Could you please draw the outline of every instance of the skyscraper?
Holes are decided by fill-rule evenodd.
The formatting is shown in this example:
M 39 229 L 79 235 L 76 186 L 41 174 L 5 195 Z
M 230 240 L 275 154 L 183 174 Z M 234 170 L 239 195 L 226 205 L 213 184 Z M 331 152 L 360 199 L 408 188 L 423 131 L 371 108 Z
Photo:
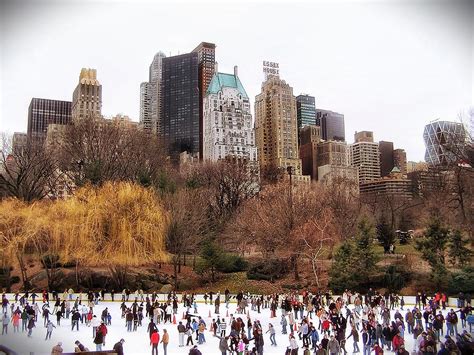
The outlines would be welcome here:
M 294 175 L 301 175 L 301 160 L 299 159 L 298 144 L 298 130 L 296 110 L 296 101 L 294 96 L 292 87 L 283 80 L 274 75 L 270 75 L 262 85 L 262 92 L 256 96 L 255 109 L 255 114 L 258 156 L 261 170 L 273 166 L 285 168 L 292 167 Z
M 96 69 L 90 69 L 82 68 L 79 79 L 79 82 L 74 91 L 72 103 L 72 119 L 80 119 L 88 117 L 101 117 L 102 97 L 102 87 L 97 78 Z
M 317 109 L 316 112 L 316 121 L 321 125 L 322 129 L 322 139 L 326 140 L 345 141 L 345 132 L 344 115 L 339 113 L 327 110 Z
M 378 143 L 374 142 L 373 136 L 373 132 L 364 131 L 362 132 L 356 132 L 354 137 L 355 141 L 350 147 L 350 161 L 351 165 L 358 168 L 359 183 L 362 184 L 380 178 L 380 160 L 379 147 Z
M 165 56 L 163 52 L 158 52 L 155 56 L 149 68 L 149 80 L 140 84 L 140 114 L 139 121 L 142 128 L 149 131 L 156 133 L 158 132 L 161 112 L 161 84 L 160 86 L 162 75 L 162 60 Z
M 30 103 L 28 111 L 28 121 L 27 134 L 30 139 L 38 139 L 42 141 L 46 139 L 47 132 L 49 124 L 69 124 L 71 121 L 71 107 L 72 105 L 70 101 L 63 101 L 37 98 L 33 98 Z
M 142 82 L 140 85 L 140 108 L 139 119 L 140 125 L 144 130 L 151 131 L 153 127 L 152 110 L 151 104 L 153 92 L 152 86 L 154 86 L 149 82 Z
M 312 125 L 313 126 L 317 125 L 316 122 L 316 118 L 315 97 L 304 94 L 302 94 L 296 97 L 296 103 L 297 115 L 298 129 L 300 130 L 304 127 L 308 125 Z
M 26 133 L 20 132 L 14 132 L 12 139 L 12 151 L 14 155 L 16 155 L 20 154 L 27 145 L 27 143 L 28 137 Z
M 237 158 L 246 160 L 257 166 L 257 149 L 255 145 L 255 130 L 253 126 L 249 100 L 248 96 L 238 76 L 238 69 L 234 66 L 234 74 L 227 74 L 221 73 L 216 70 L 207 91 L 204 101 L 204 137 L 203 156 L 204 160 L 215 161 L 229 157 Z
M 318 167 L 317 156 L 317 146 L 321 139 L 321 135 L 320 126 L 308 125 L 299 130 L 299 137 L 300 141 L 299 148 L 299 154 L 302 164 L 302 174 L 306 175 L 310 175 L 311 179 L 317 180 L 317 172 Z
M 180 153 L 185 151 L 194 156 L 199 156 L 200 149 L 199 144 L 201 132 L 199 128 L 199 108 L 200 110 L 198 72 L 199 68 L 198 53 L 192 52 L 192 53 L 163 58 L 162 63 L 161 100 L 161 117 L 159 126 L 160 134 L 171 155 L 176 159 Z
M 160 129 L 161 113 L 162 110 L 161 105 L 161 92 L 162 70 L 162 61 L 165 56 L 163 52 L 156 53 L 152 62 L 149 68 L 149 81 L 141 83 L 140 88 L 140 116 L 139 121 L 142 128 L 153 132 L 154 133 L 159 133 Z
M 397 167 L 402 175 L 405 176 L 407 175 L 407 160 L 406 153 L 404 149 L 396 149 L 393 151 L 393 155 L 394 167 Z
M 199 70 L 198 68 L 199 84 L 199 100 L 200 104 L 199 111 L 199 129 L 201 133 L 199 142 L 200 158 L 201 160 L 203 157 L 202 153 L 203 151 L 203 137 L 202 132 L 204 132 L 203 126 L 204 124 L 204 115 L 203 100 L 213 76 L 215 68 L 215 44 L 207 42 L 202 42 L 191 52 L 198 53 Z
M 456 162 L 461 154 L 458 154 L 464 149 L 466 134 L 465 129 L 462 123 L 445 121 L 435 121 L 425 126 L 423 136 L 426 148 L 425 156 L 425 160 L 430 166 L 441 165 L 447 165 L 451 163 Z
M 388 176 L 391 172 L 394 166 L 393 152 L 394 148 L 393 142 L 383 141 L 379 141 L 380 161 L 380 172 L 382 177 Z

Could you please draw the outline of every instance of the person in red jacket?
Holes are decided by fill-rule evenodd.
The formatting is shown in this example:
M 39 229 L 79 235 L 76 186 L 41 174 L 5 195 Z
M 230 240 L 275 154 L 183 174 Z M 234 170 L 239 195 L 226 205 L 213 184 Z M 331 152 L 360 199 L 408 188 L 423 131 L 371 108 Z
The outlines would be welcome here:
M 398 332 L 393 338 L 392 343 L 394 352 L 398 351 L 398 349 L 400 349 L 403 344 L 404 346 L 404 340 L 400 335 Z
M 101 322 L 100 326 L 98 328 L 99 332 L 100 330 L 103 336 L 103 346 L 105 346 L 105 341 L 108 329 L 107 328 L 104 322 Z
M 157 330 L 153 330 L 150 340 L 150 344 L 152 347 L 152 355 L 154 355 L 156 352 L 156 355 L 158 355 L 158 346 L 160 339 L 160 337 Z
M 384 354 L 384 352 L 382 348 L 379 344 L 375 343 L 373 347 L 373 352 L 374 350 L 375 355 L 380 355 Z

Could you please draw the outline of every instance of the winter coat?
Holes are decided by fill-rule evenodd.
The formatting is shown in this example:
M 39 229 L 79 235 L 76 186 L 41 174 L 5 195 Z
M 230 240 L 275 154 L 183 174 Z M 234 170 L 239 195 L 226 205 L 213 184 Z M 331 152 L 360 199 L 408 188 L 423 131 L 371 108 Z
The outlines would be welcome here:
M 151 344 L 158 344 L 160 339 L 159 333 L 158 332 L 154 332 L 153 334 L 152 332 L 151 338 L 150 340 Z
M 114 345 L 113 350 L 115 350 L 117 353 L 117 355 L 124 355 L 123 350 L 123 346 L 121 342 L 120 341 L 118 342 Z
M 104 340 L 104 336 L 102 332 L 99 329 L 96 333 L 96 335 L 94 339 L 94 344 L 102 344 Z
M 59 344 L 55 346 L 52 349 L 51 355 L 59 355 L 63 353 L 63 349 Z

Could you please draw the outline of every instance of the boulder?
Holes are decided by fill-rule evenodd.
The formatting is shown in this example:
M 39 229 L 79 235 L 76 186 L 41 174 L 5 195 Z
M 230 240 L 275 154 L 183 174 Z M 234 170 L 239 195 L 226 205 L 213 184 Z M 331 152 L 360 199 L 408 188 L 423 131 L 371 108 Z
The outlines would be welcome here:
M 160 291 L 160 293 L 168 293 L 172 291 L 173 290 L 173 286 L 170 284 L 166 284 L 164 285 L 163 285 Z

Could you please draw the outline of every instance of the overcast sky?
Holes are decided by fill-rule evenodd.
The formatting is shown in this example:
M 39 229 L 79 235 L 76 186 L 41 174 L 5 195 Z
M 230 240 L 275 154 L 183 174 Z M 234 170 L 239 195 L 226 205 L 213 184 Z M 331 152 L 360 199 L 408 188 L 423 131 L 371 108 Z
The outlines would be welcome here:
M 201 40 L 216 43 L 216 57 L 221 72 L 232 72 L 234 64 L 239 66 L 239 76 L 252 101 L 259 92 L 263 78 L 262 60 L 280 62 L 280 76 L 293 87 L 295 95 L 305 93 L 316 96 L 316 107 L 340 112 L 345 115 L 347 141 L 352 143 L 355 130 L 373 130 L 376 140 L 394 141 L 396 148 L 406 149 L 409 160 L 422 160 L 424 155 L 423 126 L 433 119 L 455 120 L 460 111 L 468 109 L 474 103 L 474 1 L 356 1 L 270 2 L 266 1 L 208 2 L 94 1 L 65 1 L 0 1 L 0 67 L 0 131 L 26 131 L 28 106 L 32 97 L 71 100 L 82 67 L 96 68 L 103 88 L 103 114 L 108 116 L 119 113 L 127 114 L 136 121 L 139 117 L 139 87 L 148 77 L 148 67 L 155 53 L 160 50 L 169 55 L 190 52 Z

